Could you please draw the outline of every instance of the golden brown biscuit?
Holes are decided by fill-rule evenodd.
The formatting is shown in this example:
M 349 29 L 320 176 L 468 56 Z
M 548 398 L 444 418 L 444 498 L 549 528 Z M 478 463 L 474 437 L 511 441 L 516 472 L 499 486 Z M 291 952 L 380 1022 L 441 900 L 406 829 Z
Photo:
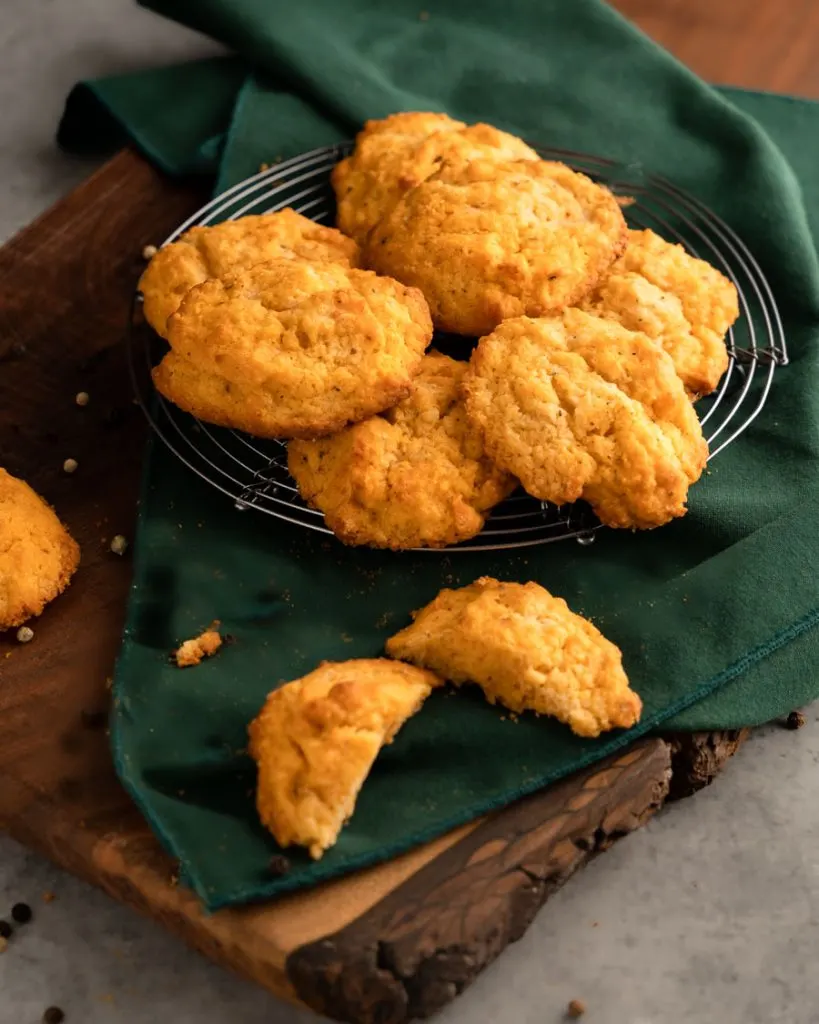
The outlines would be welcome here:
M 538 319 L 518 318 L 505 322 L 476 346 L 464 385 L 467 414 L 483 431 L 486 450 L 498 465 L 517 476 L 530 495 L 559 505 L 583 498 L 593 506 L 602 522 L 615 527 L 652 528 L 684 514 L 689 485 L 699 478 L 707 460 L 707 446 L 695 413 L 669 355 L 646 335 L 626 330 L 617 323 L 571 308 L 559 316 Z
M 397 113 L 379 121 L 368 121 L 357 137 L 354 152 L 336 166 L 331 177 L 337 200 L 339 228 L 363 245 L 369 233 L 405 193 L 440 169 L 443 164 L 460 165 L 479 158 L 494 160 L 537 160 L 539 155 L 520 139 L 486 124 L 467 125 L 441 113 Z
M 168 324 L 171 351 L 152 373 L 158 390 L 177 405 L 205 421 L 266 437 L 313 437 L 332 432 L 390 407 L 407 395 L 433 332 L 427 307 L 420 292 L 370 272 L 346 268 L 338 264 L 283 259 L 260 264 L 224 281 L 214 278 L 192 289 Z
M 389 744 L 407 719 L 417 712 L 433 688 L 442 683 L 433 673 L 385 659 L 364 659 L 322 664 L 318 669 L 273 691 L 249 728 L 250 752 L 258 764 L 257 807 L 260 818 L 281 847 L 304 845 L 316 860 L 334 844 L 342 827 L 352 817 L 357 796 L 382 746 Z
M 678 374 L 692 395 L 706 395 L 716 388 L 728 365 L 728 354 L 725 344 L 725 335 L 739 315 L 738 298 L 735 286 L 711 265 L 688 254 L 682 246 L 669 243 L 650 230 L 629 230 L 626 252 L 613 266 L 609 275 L 580 305 L 589 312 L 614 319 L 630 330 L 640 331 L 660 343 L 671 356 Z
M 167 320 L 178 308 L 186 294 L 195 286 L 211 278 L 223 278 L 272 259 L 289 258 L 357 267 L 360 263 L 358 245 L 335 229 L 318 224 L 287 207 L 281 211 L 260 215 L 253 215 L 207 227 L 195 227 L 186 232 L 176 241 L 159 249 L 140 278 L 139 287 L 144 297 L 144 313 L 147 320 L 162 337 L 167 337 Z
M 504 583 L 485 577 L 459 590 L 442 590 L 431 603 L 413 615 L 414 623 L 388 640 L 387 654 L 430 669 L 457 684 L 472 682 L 479 684 L 490 703 L 498 702 L 515 712 L 531 711 L 556 717 L 579 735 L 593 737 L 613 728 L 629 728 L 639 720 L 642 705 L 639 696 L 630 689 L 619 649 L 585 619 L 570 611 L 564 599 L 555 597 L 537 583 Z
M 323 512 L 328 526 L 344 543 L 396 549 L 446 546 L 469 538 L 480 532 L 490 509 L 515 489 L 516 480 L 496 468 L 485 455 L 479 432 L 468 423 L 459 389 L 468 365 L 433 351 L 426 356 L 413 383 L 413 393 L 396 407 L 336 434 L 313 441 L 293 441 L 288 448 L 288 465 L 304 499 Z
M 420 288 L 428 301 L 437 328 L 467 335 L 485 335 L 504 319 L 520 315 L 539 316 L 575 303 L 596 285 L 625 246 L 626 226 L 618 203 L 609 191 L 560 163 L 544 161 L 493 162 L 481 160 L 459 168 L 447 168 L 410 191 L 374 229 L 363 252 L 366 263 L 374 269 Z
M 53 510 L 25 483 L 0 468 L 0 631 L 17 626 L 34 616 L 41 614 L 46 605 L 66 588 L 79 563 L 80 549 L 60 522 Z

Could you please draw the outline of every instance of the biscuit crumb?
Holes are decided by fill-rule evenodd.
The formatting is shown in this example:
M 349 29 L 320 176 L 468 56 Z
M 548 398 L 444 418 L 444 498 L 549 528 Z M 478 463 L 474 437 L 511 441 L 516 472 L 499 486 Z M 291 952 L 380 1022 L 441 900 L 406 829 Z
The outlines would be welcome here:
M 142 251 L 142 257 L 146 260 L 150 260 L 157 254 L 158 250 L 157 246 L 153 245 L 145 245 Z
M 69 458 L 64 461 L 63 466 L 63 471 L 68 474 L 73 474 L 77 470 L 78 466 L 78 461 L 72 458 Z
M 119 555 L 123 555 L 128 547 L 128 540 L 122 535 L 115 535 L 110 542 L 110 549 L 112 553 Z
M 6 951 L 8 944 L 8 940 L 0 936 L 0 955 Z
M 89 394 L 84 391 L 80 391 L 75 397 L 75 402 L 77 406 L 84 407 L 88 405 L 90 398 Z
M 198 665 L 203 659 L 213 656 L 222 645 L 222 638 L 218 631 L 219 621 L 215 620 L 205 631 L 195 638 L 184 641 L 174 653 L 174 657 L 178 667 L 190 667 Z
M 16 636 L 19 643 L 29 643 L 34 637 L 34 632 L 29 626 L 23 626 L 18 629 Z
M 576 1019 L 582 1016 L 586 1011 L 586 1006 L 581 1000 L 573 999 L 569 1003 L 567 1007 L 567 1016 L 571 1019 Z
M 268 163 L 264 162 L 260 164 L 259 169 L 259 173 L 265 172 L 265 171 L 269 170 L 271 165 Z
M 806 718 L 804 714 L 798 710 L 794 710 L 789 713 L 786 720 L 786 727 L 790 730 L 796 730 L 802 728 L 806 723 Z

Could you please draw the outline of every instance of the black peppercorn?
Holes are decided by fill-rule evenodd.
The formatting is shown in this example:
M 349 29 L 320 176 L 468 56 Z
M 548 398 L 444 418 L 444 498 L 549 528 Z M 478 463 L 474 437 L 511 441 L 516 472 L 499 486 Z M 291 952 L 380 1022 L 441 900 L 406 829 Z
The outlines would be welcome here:
M 11 926 L 8 922 L 4 920 L 0 920 L 0 938 L 7 939 L 11 937 L 13 930 Z
M 32 917 L 32 912 L 30 907 L 24 903 L 17 903 L 12 907 L 11 914 L 13 920 L 19 924 L 24 924 L 29 922 Z
M 44 1011 L 42 1019 L 43 1024 L 62 1024 L 66 1016 L 60 1007 L 49 1007 Z
M 272 857 L 268 865 L 268 870 L 271 875 L 278 877 L 285 875 L 290 870 L 290 861 L 283 855 L 279 854 Z

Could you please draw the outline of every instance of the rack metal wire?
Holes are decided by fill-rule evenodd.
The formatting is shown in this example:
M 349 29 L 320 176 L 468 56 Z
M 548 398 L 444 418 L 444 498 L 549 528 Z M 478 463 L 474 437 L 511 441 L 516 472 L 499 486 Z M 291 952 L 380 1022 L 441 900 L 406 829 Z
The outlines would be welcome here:
M 766 402 L 777 368 L 787 363 L 787 345 L 774 296 L 756 260 L 733 230 L 698 200 L 661 177 L 648 174 L 639 164 L 626 165 L 589 154 L 534 146 L 543 158 L 560 160 L 634 201 L 624 211 L 631 227 L 649 227 L 718 267 L 738 288 L 741 316 L 726 338 L 730 365 L 717 391 L 696 404 L 713 459 L 737 439 L 760 414 Z M 207 425 L 176 408 L 153 389 L 149 371 L 162 355 L 163 344 L 142 319 L 140 295 L 134 295 L 128 331 L 129 364 L 136 396 L 155 432 L 184 464 L 234 501 L 237 511 L 253 509 L 322 533 L 329 533 L 321 514 L 304 504 L 286 467 L 286 444 Z M 351 142 L 313 150 L 261 172 L 222 193 L 179 226 L 162 244 L 172 242 L 190 227 L 291 207 L 320 223 L 334 224 L 335 206 L 329 175 L 336 162 L 350 152 Z M 480 535 L 447 551 L 519 548 L 573 538 L 590 545 L 601 525 L 584 503 L 558 508 L 519 492 L 497 506 Z M 447 350 L 446 338 L 432 342 Z

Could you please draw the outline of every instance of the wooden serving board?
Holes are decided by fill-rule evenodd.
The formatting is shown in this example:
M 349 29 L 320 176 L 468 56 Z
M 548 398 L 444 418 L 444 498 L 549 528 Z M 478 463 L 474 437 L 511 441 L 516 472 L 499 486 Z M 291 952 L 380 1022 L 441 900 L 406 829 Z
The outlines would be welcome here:
M 391 1024 L 428 1015 L 456 996 L 510 942 L 519 939 L 544 901 L 588 860 L 643 823 L 665 803 L 709 784 L 746 736 L 745 731 L 642 740 L 625 753 L 386 864 L 262 907 L 224 911 L 206 918 L 192 894 L 174 884 L 174 868 L 114 777 L 104 725 L 110 677 L 121 634 L 131 562 L 107 551 L 113 534 L 132 535 L 145 424 L 132 402 L 122 348 L 125 320 L 144 245 L 157 242 L 206 199 L 208 183 L 164 180 L 133 152 L 125 151 L 0 251 L 0 465 L 23 477 L 55 504 L 84 549 L 75 585 L 35 623 L 35 640 L 24 647 L 0 633 L 0 824 L 19 840 L 161 922 L 201 951 L 284 997 L 345 1021 Z M 618 6 L 707 79 L 812 95 L 819 94 L 819 65 L 812 59 L 819 41 L 819 8 L 797 0 L 616 0 Z M 66 457 L 76 458 L 80 468 L 70 477 L 60 470 Z M 87 409 L 77 408 L 73 398 L 82 389 L 92 396 Z
M 174 868 L 114 777 L 105 725 L 109 679 L 120 638 L 130 574 L 130 559 L 109 553 L 112 535 L 132 536 L 146 425 L 131 396 L 122 343 L 128 306 L 145 244 L 159 241 L 206 198 L 202 182 L 169 182 L 132 151 L 124 151 L 0 251 L 0 465 L 26 479 L 55 505 L 82 546 L 82 564 L 73 586 L 34 623 L 35 640 L 21 646 L 12 633 L 0 635 L 0 822 L 13 836 L 123 901 L 158 919 L 204 953 L 283 996 L 343 1020 L 387 1024 L 429 1014 L 457 995 L 508 943 L 520 937 L 543 902 L 587 860 L 648 820 L 669 797 L 684 795 L 709 782 L 745 736 L 733 733 L 642 740 L 625 753 L 382 866 L 261 907 L 225 911 L 206 918 L 193 895 L 174 884 Z M 80 464 L 72 476 L 61 470 L 69 456 Z M 92 396 L 85 409 L 74 403 L 79 390 Z

